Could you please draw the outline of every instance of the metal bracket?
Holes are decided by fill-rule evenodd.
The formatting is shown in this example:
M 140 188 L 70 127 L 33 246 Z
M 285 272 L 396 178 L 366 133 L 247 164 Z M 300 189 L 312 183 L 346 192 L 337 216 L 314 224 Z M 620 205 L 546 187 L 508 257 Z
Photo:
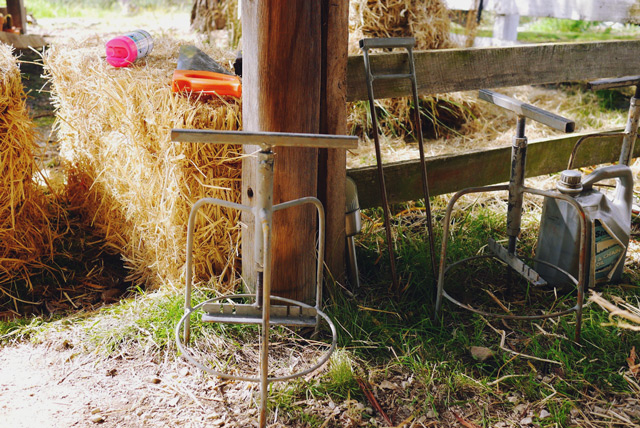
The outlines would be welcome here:
M 262 308 L 252 304 L 216 303 L 204 304 L 202 308 L 204 312 L 201 318 L 203 322 L 238 324 L 262 324 Z M 315 327 L 317 324 L 317 308 L 306 308 L 297 306 L 279 305 L 271 305 L 270 325 L 280 325 L 296 327 Z
M 537 286 L 544 286 L 548 284 L 536 271 L 521 260 L 514 254 L 510 254 L 504 247 L 496 242 L 493 238 L 488 238 L 488 248 L 501 260 L 511 267 L 516 272 L 526 279 L 528 281 Z

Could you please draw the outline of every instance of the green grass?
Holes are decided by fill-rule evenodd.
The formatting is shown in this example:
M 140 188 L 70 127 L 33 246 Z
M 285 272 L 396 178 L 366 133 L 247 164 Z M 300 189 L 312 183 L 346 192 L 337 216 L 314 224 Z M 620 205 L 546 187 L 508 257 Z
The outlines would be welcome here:
M 30 0 L 27 5 L 28 12 L 34 15 L 36 19 L 43 18 L 103 18 L 113 16 L 118 16 L 122 14 L 123 8 L 120 2 L 116 0 Z M 151 11 L 163 11 L 188 10 L 191 6 L 191 2 L 184 2 L 176 0 L 136 0 L 129 2 L 140 10 Z
M 637 26 L 629 25 L 614 27 L 598 22 L 551 18 L 531 18 L 521 17 L 520 24 L 523 28 L 518 33 L 518 42 L 525 43 L 577 42 L 616 40 L 630 40 L 637 39 L 639 32 Z M 484 37 L 491 38 L 493 34 L 493 16 L 489 14 L 483 14 L 483 19 L 476 33 L 476 37 Z M 465 28 L 457 23 L 452 23 L 451 32 L 458 34 L 465 34 Z
M 480 317 L 446 302 L 439 320 L 431 321 L 433 302 L 433 275 L 428 266 L 428 253 L 423 229 L 396 219 L 396 253 L 398 268 L 406 286 L 405 292 L 399 297 L 388 291 L 389 284 L 387 254 L 379 255 L 377 248 L 385 249 L 382 233 L 361 236 L 359 264 L 367 279 L 355 300 L 338 291 L 331 293 L 331 304 L 328 310 L 341 327 L 340 346 L 352 352 L 357 359 L 377 364 L 399 364 L 408 372 L 419 376 L 426 390 L 436 387 L 436 393 L 427 393 L 422 401 L 416 405 L 422 413 L 434 409 L 440 412 L 456 403 L 467 402 L 474 397 L 496 397 L 502 400 L 511 393 L 522 393 L 527 401 L 538 402 L 552 396 L 548 410 L 551 414 L 545 425 L 551 420 L 559 426 L 568 426 L 570 409 L 587 395 L 605 400 L 617 395 L 632 396 L 633 392 L 623 376 L 632 347 L 640 348 L 640 338 L 637 333 L 612 327 L 603 327 L 609 315 L 593 305 L 585 307 L 581 344 L 574 343 L 575 315 L 544 321 L 507 321 L 508 328 L 495 319 Z M 504 215 L 497 214 L 495 207 L 476 206 L 474 210 L 459 213 L 453 220 L 459 225 L 450 242 L 450 261 L 474 255 L 490 235 L 503 234 Z M 571 307 L 575 300 L 574 294 L 557 300 L 552 293 L 536 293 L 529 296 L 528 310 Z M 474 361 L 469 352 L 470 346 L 483 346 L 495 351 L 494 357 L 484 362 Z M 608 287 L 604 292 L 631 298 L 640 294 L 637 283 L 632 288 Z M 471 289 L 464 283 L 460 288 L 474 297 L 471 303 L 475 305 L 490 302 L 479 289 Z M 462 273 L 461 277 L 491 275 L 499 270 L 493 269 L 473 268 Z M 535 231 L 524 234 L 522 246 L 527 254 L 534 248 Z M 500 349 L 501 329 L 507 336 L 507 346 L 523 355 L 518 356 Z M 368 213 L 374 219 L 380 214 L 374 211 Z M 504 400 L 501 405 L 508 410 L 509 404 Z M 502 378 L 498 388 L 492 383 Z
M 640 349 L 640 336 L 634 332 L 604 325 L 609 315 L 593 304 L 585 307 L 581 344 L 574 343 L 575 315 L 547 320 L 501 322 L 495 319 L 480 317 L 446 302 L 439 318 L 432 321 L 434 275 L 430 270 L 424 223 L 419 215 L 400 206 L 393 220 L 396 236 L 396 257 L 404 291 L 399 295 L 389 290 L 390 280 L 379 209 L 365 212 L 374 222 L 365 221 L 364 234 L 358 237 L 359 264 L 363 275 L 363 285 L 352 297 L 335 284 L 328 287 L 326 310 L 339 329 L 338 349 L 323 372 L 313 377 L 273 385 L 269 404 L 286 420 L 306 423 L 309 427 L 320 427 L 324 421 L 306 404 L 310 402 L 333 402 L 344 407 L 351 420 L 364 424 L 373 416 L 364 409 L 370 406 L 358 384 L 357 377 L 378 386 L 386 379 L 396 382 L 412 380 L 410 384 L 391 392 L 387 401 L 377 393 L 387 410 L 410 409 L 413 415 L 443 418 L 452 406 L 475 406 L 480 409 L 472 422 L 482 426 L 490 426 L 513 412 L 516 405 L 524 402 L 551 414 L 543 420 L 533 419 L 542 426 L 571 426 L 571 410 L 591 399 L 610 401 L 614 398 L 634 397 L 634 392 L 625 377 L 631 348 Z M 143 349 L 146 355 L 176 353 L 172 332 L 182 313 L 182 295 L 178 293 L 139 293 L 134 297 L 92 314 L 80 314 L 65 319 L 47 320 L 40 318 L 0 323 L 0 341 L 37 340 L 52 330 L 75 328 L 86 340 L 87 349 L 106 355 L 117 355 L 131 348 Z M 476 203 L 456 213 L 451 236 L 450 261 L 476 254 L 490 235 L 499 240 L 504 233 L 504 213 L 494 205 Z M 194 316 L 193 331 L 195 340 L 204 342 L 219 337 L 227 337 L 231 351 L 242 348 L 245 339 L 257 336 L 256 327 L 201 325 Z M 523 292 L 516 293 L 512 309 L 521 312 L 565 308 L 573 304 L 574 296 L 530 290 L 526 300 Z M 458 292 L 470 294 L 473 305 L 492 304 L 480 288 L 474 288 L 464 278 L 486 279 L 495 274 L 494 286 L 505 278 L 498 267 L 488 268 L 482 260 L 479 265 L 462 268 Z M 626 286 L 609 286 L 601 290 L 606 296 L 617 295 L 632 301 L 640 296 L 638 278 L 625 277 Z M 474 359 L 470 352 L 471 345 L 489 348 L 494 355 L 483 362 Z M 522 248 L 528 253 L 534 248 L 536 229 L 523 232 Z M 437 221 L 441 221 L 443 204 L 436 198 L 434 208 Z M 497 286 L 495 291 L 507 305 L 509 295 L 501 295 Z M 193 300 L 200 301 L 207 297 L 203 293 Z M 504 349 L 500 348 L 504 333 Z

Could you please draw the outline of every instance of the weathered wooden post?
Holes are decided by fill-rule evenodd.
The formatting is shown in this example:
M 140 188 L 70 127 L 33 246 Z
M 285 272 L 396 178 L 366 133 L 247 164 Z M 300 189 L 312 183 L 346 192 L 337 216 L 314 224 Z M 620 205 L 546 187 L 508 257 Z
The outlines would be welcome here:
M 315 1 L 282 0 L 276 1 L 244 0 L 242 4 L 243 46 L 243 129 L 249 131 L 294 132 L 305 133 L 342 133 L 346 127 L 346 112 L 344 108 L 346 95 L 346 34 L 347 30 L 345 5 L 331 6 L 329 0 Z M 319 182 L 328 218 L 327 246 L 330 266 L 344 266 L 344 231 L 344 178 L 345 174 L 344 151 L 328 150 L 322 152 L 322 177 L 318 175 L 319 155 L 317 149 L 278 147 L 276 151 L 274 186 L 274 203 L 317 194 Z M 307 302 L 314 297 L 316 224 L 315 213 L 309 206 L 277 212 L 274 216 L 273 260 L 273 294 Z M 252 288 L 256 280 L 255 263 L 252 252 L 254 236 L 251 217 L 242 219 L 249 227 L 242 229 L 242 244 L 243 276 Z M 256 161 L 249 155 L 243 162 L 242 203 L 251 205 L 254 194 Z M 335 114 L 321 115 L 321 110 L 330 111 L 335 108 L 333 98 L 341 91 L 342 110 Z M 332 46 L 339 39 L 344 53 L 339 54 L 322 46 Z M 336 9 L 345 13 L 345 18 L 336 23 L 331 17 Z M 343 26 L 339 37 L 330 29 L 337 25 Z M 326 20 L 325 37 L 331 43 L 323 43 L 323 16 Z M 245 146 L 245 153 L 256 151 L 250 146 Z M 325 79 L 334 72 L 339 78 Z
M 23 0 L 7 0 L 6 5 L 7 13 L 12 15 L 13 21 L 14 26 L 20 29 L 20 34 L 27 34 L 27 28 L 26 13 Z
M 348 58 L 348 20 L 349 6 L 348 1 L 338 1 L 322 0 L 322 84 L 320 114 L 320 133 L 342 135 L 347 134 L 346 92 L 347 84 L 346 73 Z M 346 240 L 345 233 L 345 219 L 346 153 L 344 149 L 319 149 L 318 198 L 324 203 L 326 214 L 326 240 L 325 263 L 330 274 L 335 280 L 343 280 L 345 275 Z

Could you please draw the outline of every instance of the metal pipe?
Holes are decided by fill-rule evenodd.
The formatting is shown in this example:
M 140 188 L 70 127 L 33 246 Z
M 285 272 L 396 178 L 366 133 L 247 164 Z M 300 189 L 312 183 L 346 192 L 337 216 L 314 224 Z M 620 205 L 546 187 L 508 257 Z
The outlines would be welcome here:
M 274 154 L 269 146 L 258 153 L 258 175 L 260 179 L 257 184 L 256 199 L 256 237 L 262 235 L 262 239 L 255 239 L 254 255 L 257 265 L 257 272 L 262 274 L 261 290 L 256 290 L 257 303 L 262 305 L 262 312 L 260 367 L 260 389 L 261 393 L 259 417 L 259 424 L 261 428 L 266 427 L 266 420 L 269 377 L 268 372 L 269 344 L 270 315 L 271 281 L 272 274 L 271 258 L 271 239 L 273 215 L 273 187 L 274 165 Z M 258 298 L 261 292 L 261 304 Z
M 640 88 L 636 86 L 635 96 L 631 98 L 630 103 L 628 118 L 624 132 L 625 134 L 623 140 L 619 162 L 621 164 L 629 166 L 633 155 L 633 151 L 638 132 L 638 126 L 640 118 Z
M 350 235 L 347 239 L 347 250 L 349 259 L 350 273 L 350 278 L 353 285 L 356 289 L 360 287 L 359 272 L 358 268 L 356 251 L 355 242 L 355 237 Z
M 413 57 L 413 49 L 410 47 L 407 48 L 411 70 L 411 76 L 412 90 L 414 105 L 414 113 L 415 117 L 414 122 L 418 138 L 419 153 L 421 164 L 421 168 L 422 188 L 425 201 L 425 206 L 429 246 L 431 267 L 432 274 L 435 280 L 436 270 L 435 240 L 434 236 L 432 214 L 429 191 L 427 170 L 424 151 L 424 142 L 420 115 L 419 102 L 415 69 L 415 65 Z
M 509 186 L 507 220 L 508 250 L 509 254 L 515 254 L 517 241 L 520 231 L 523 201 L 523 191 L 526 161 L 527 139 L 524 135 L 525 118 L 519 115 L 517 125 L 517 133 L 513 140 L 511 170 Z
M 265 215 L 262 211 L 267 210 L 271 213 L 273 205 L 274 154 L 269 146 L 257 153 L 257 174 L 260 179 L 257 184 L 256 191 L 256 196 L 254 212 L 255 224 L 255 236 L 258 237 L 263 234 L 263 224 L 258 220 L 261 215 Z M 257 296 L 255 304 L 260 307 L 262 299 L 264 284 L 264 270 L 270 267 L 265 266 L 263 261 L 265 252 L 264 243 L 262 239 L 254 239 L 254 258 L 256 265 L 256 270 L 258 279 L 255 292 Z
M 269 345 L 270 319 L 271 279 L 271 242 L 272 220 L 272 211 L 269 206 L 269 209 L 262 209 L 260 213 L 260 223 L 262 224 L 264 249 L 265 249 L 263 262 L 266 267 L 264 271 L 262 310 L 261 342 L 260 365 L 260 389 L 261 393 L 259 417 L 259 426 L 262 428 L 266 427 L 267 406 L 269 378 L 268 373 Z

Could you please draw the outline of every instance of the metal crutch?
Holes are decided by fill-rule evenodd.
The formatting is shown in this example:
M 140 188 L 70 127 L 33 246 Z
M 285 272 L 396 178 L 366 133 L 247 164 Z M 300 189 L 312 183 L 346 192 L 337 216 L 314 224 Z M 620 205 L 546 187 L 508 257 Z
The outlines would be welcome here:
M 505 319 L 534 320 L 561 316 L 576 311 L 576 324 L 575 337 L 578 342 L 580 337 L 585 284 L 589 267 L 587 260 L 587 216 L 582 206 L 571 197 L 557 192 L 545 191 L 524 186 L 526 155 L 528 142 L 525 133 L 525 125 L 527 117 L 558 130 L 569 133 L 574 131 L 575 125 L 573 121 L 554 114 L 504 95 L 488 90 L 480 90 L 479 98 L 514 112 L 518 116 L 516 134 L 513 140 L 510 179 L 508 184 L 470 188 L 457 192 L 449 202 L 444 220 L 443 235 L 434 319 L 439 315 L 444 297 L 461 308 L 481 315 Z M 540 260 L 535 260 L 560 271 L 568 277 L 577 288 L 577 301 L 575 306 L 567 310 L 539 315 L 517 315 L 486 312 L 462 303 L 445 292 L 445 278 L 448 271 L 455 266 L 481 258 L 495 258 L 500 260 L 531 283 L 539 286 L 546 285 L 546 281 L 533 269 L 521 260 L 516 253 L 517 239 L 520 232 L 523 198 L 525 193 L 548 197 L 565 201 L 574 207 L 578 213 L 580 224 L 580 249 L 578 275 L 577 279 L 565 271 L 554 265 Z M 464 194 L 508 190 L 507 234 L 508 238 L 508 248 L 504 248 L 490 237 L 488 246 L 492 254 L 471 257 L 446 265 L 446 256 L 451 215 L 456 201 Z
M 376 156 L 378 178 L 383 207 L 387 244 L 389 254 L 393 285 L 396 292 L 400 291 L 399 287 L 396 270 L 390 221 L 390 212 L 383 170 L 378 127 L 374 101 L 373 82 L 377 80 L 388 80 L 409 79 L 411 83 L 414 106 L 414 127 L 417 133 L 420 159 L 422 167 L 421 172 L 422 183 L 425 206 L 430 253 L 431 268 L 434 276 L 436 272 L 435 243 L 433 232 L 432 216 L 429 192 L 427 171 L 424 152 L 424 143 L 420 116 L 413 48 L 415 47 L 415 38 L 411 37 L 403 38 L 380 38 L 362 39 L 359 43 L 363 53 L 365 71 L 372 124 L 374 131 L 374 140 Z M 368 50 L 376 48 L 390 49 L 397 48 L 402 48 L 406 49 L 408 57 L 409 72 L 398 74 L 375 74 L 372 69 Z
M 255 132 L 186 130 L 173 129 L 171 137 L 173 141 L 203 143 L 259 145 L 256 198 L 255 206 L 243 205 L 214 198 L 204 198 L 197 201 L 190 212 L 187 236 L 187 250 L 185 288 L 185 311 L 175 330 L 176 345 L 184 358 L 205 372 L 227 379 L 259 383 L 261 393 L 259 419 L 260 428 L 266 426 L 268 386 L 271 382 L 288 380 L 314 371 L 326 362 L 336 347 L 337 333 L 334 324 L 321 309 L 322 301 L 323 255 L 324 251 L 325 219 L 322 203 L 316 197 L 305 197 L 273 205 L 273 183 L 275 154 L 272 150 L 273 146 L 338 148 L 351 149 L 357 148 L 357 137 L 325 135 Z M 200 208 L 206 204 L 216 205 L 252 213 L 255 220 L 255 236 L 254 251 L 258 276 L 255 294 L 240 294 L 216 297 L 192 307 L 192 281 L 193 237 L 196 216 Z M 318 216 L 318 256 L 316 275 L 316 301 L 314 306 L 290 299 L 271 295 L 271 249 L 273 212 L 309 203 L 316 207 Z M 260 377 L 232 375 L 214 370 L 197 361 L 188 351 L 179 334 L 184 329 L 184 343 L 190 340 L 190 319 L 192 312 L 203 309 L 202 321 L 214 323 L 259 324 L 261 328 Z M 269 330 L 271 325 L 306 326 L 318 326 L 321 317 L 328 324 L 332 333 L 331 347 L 316 364 L 306 370 L 279 377 L 268 377 Z M 219 303 L 223 300 L 254 299 L 254 303 Z M 285 305 L 271 306 L 272 300 Z

